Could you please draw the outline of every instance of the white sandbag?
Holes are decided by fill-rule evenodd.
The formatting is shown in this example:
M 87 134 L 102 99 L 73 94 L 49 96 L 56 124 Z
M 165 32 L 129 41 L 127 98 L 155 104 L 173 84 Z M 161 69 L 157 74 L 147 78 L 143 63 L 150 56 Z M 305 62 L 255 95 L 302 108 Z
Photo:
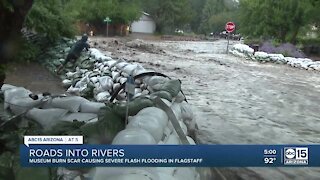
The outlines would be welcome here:
M 122 84 L 126 82 L 127 80 L 127 78 L 120 78 L 119 82 L 121 83 L 119 84 Z
M 161 85 L 168 81 L 169 79 L 165 77 L 159 76 L 151 76 L 153 77 L 147 78 L 146 77 L 145 82 L 147 85 L 152 87 L 158 84 L 162 84 Z
M 115 81 L 119 76 L 120 78 L 120 73 L 115 71 L 111 73 L 113 81 Z
M 121 84 L 119 83 L 114 83 L 113 88 L 114 91 L 120 88 Z
M 190 145 L 196 145 L 196 144 L 194 140 L 195 139 L 190 138 L 192 137 L 187 136 L 187 139 Z
M 153 136 L 147 131 L 143 129 L 139 128 L 132 128 L 134 127 L 130 128 L 120 131 L 113 140 L 112 144 L 116 144 L 114 145 L 121 144 L 156 144 L 156 142 Z
M 132 75 L 135 76 L 143 73 L 147 71 L 139 64 L 138 64 L 132 72 Z
M 173 176 L 174 172 L 176 171 L 177 167 L 156 167 L 155 169 L 155 173 L 156 171 L 159 175 L 159 173 L 164 174 L 166 174 L 170 176 Z
M 80 112 L 85 113 L 97 113 L 95 114 L 99 113 L 100 109 L 106 106 L 105 105 L 104 103 L 94 102 L 83 102 L 85 103 L 81 103 L 80 108 Z
M 95 99 L 99 102 L 108 101 L 109 97 L 111 96 L 109 92 L 102 92 L 98 93 L 95 97 Z
M 161 98 L 161 99 L 167 106 L 171 107 L 172 103 L 166 99 Z
M 67 72 L 66 75 L 67 78 L 71 79 L 75 77 L 77 74 L 78 76 L 78 72 Z
M 188 167 L 180 167 L 178 168 L 177 168 L 173 176 L 175 178 L 181 180 L 179 179 L 184 180 L 193 180 L 197 179 L 198 174 L 195 170 L 194 168 Z
M 7 102 L 11 103 L 11 99 L 16 98 L 29 97 L 29 94 L 33 93 L 32 92 L 22 87 L 16 87 L 18 88 L 13 88 L 9 89 L 4 92 L 4 109 L 6 109 L 10 106 L 9 105 Z
M 179 119 L 179 121 L 182 120 L 182 114 L 181 110 L 180 103 L 173 103 L 170 107 L 174 113 L 178 121 Z
M 27 112 L 26 117 L 34 120 L 41 124 L 44 129 L 46 130 L 50 129 L 59 122 L 63 116 L 67 114 L 68 111 L 64 109 L 55 108 L 47 109 L 42 109 L 34 108 Z
M 71 86 L 67 89 L 66 93 L 67 92 L 71 94 L 79 94 L 80 90 L 80 88 L 76 88 L 72 86 Z
M 159 180 L 157 173 L 152 170 L 149 170 L 152 168 L 138 168 L 134 167 L 130 168 L 125 167 L 121 168 L 113 167 L 97 167 L 93 177 L 93 180 Z
M 98 82 L 98 77 L 92 77 L 91 76 L 90 81 L 95 84 L 96 83 Z
M 184 101 L 181 104 L 180 102 L 181 116 L 184 121 L 190 121 L 194 118 L 193 111 L 191 107 L 191 105 Z
M 116 69 L 121 70 L 126 66 L 130 64 L 126 62 L 122 62 L 118 63 L 116 66 L 115 65 Z
M 80 105 L 83 103 L 90 102 L 90 101 L 82 97 L 78 96 L 68 96 L 70 97 L 54 98 L 51 103 L 52 107 L 58 108 L 65 109 L 71 112 L 79 112 L 80 108 Z
M 144 90 L 140 93 L 143 95 L 147 95 L 151 92 L 149 91 L 145 89 L 146 90 Z
M 148 107 L 146 108 L 145 108 L 139 111 L 136 116 L 145 116 L 154 117 L 162 126 L 164 128 L 167 126 L 168 122 L 168 117 L 166 113 L 166 112 L 159 108 L 155 107 Z
M 173 101 L 179 103 L 184 102 L 185 101 L 185 97 L 182 93 L 181 90 L 176 97 L 175 96 Z
M 75 120 L 83 122 L 87 122 L 89 121 L 97 118 L 97 114 L 91 113 L 69 113 L 65 114 L 62 118 L 61 116 L 61 120 L 65 121 L 72 122 Z
M 179 121 L 179 124 L 182 129 L 184 134 L 187 135 L 188 135 L 188 131 L 187 126 L 183 123 L 185 122 Z M 173 131 L 178 137 L 178 135 L 175 130 Z
M 257 58 L 262 59 L 266 59 L 270 56 L 265 52 L 261 52 L 257 51 L 259 52 L 255 52 L 254 56 Z
M 113 85 L 113 81 L 111 77 L 107 76 L 103 76 L 103 77 L 98 78 L 98 80 L 102 87 L 103 89 L 108 91 L 108 90 L 112 89 Z
M 10 89 L 16 88 L 17 87 L 9 84 L 3 84 L 1 88 L 1 92 L 2 90 L 3 92 Z
M 121 72 L 121 76 L 127 78 L 130 76 L 130 75 L 124 72 Z
M 143 91 L 139 88 L 135 88 L 135 90 L 134 94 L 137 94 L 142 92 Z
M 70 86 L 72 83 L 72 81 L 68 79 L 64 79 L 62 82 L 63 85 L 66 86 Z
M 10 102 L 10 106 L 9 104 L 11 110 L 15 115 L 23 113 L 41 104 L 41 100 L 42 96 L 41 98 L 40 96 L 38 100 L 34 100 L 29 97 L 17 97 L 19 98 L 14 97 Z
M 147 131 L 153 136 L 157 143 L 158 142 L 162 139 L 162 137 L 164 132 L 164 128 L 163 126 L 157 118 L 152 116 L 151 117 L 148 115 L 138 115 L 134 116 L 127 126 L 128 129 L 133 128 L 139 128 L 143 129 Z
M 173 133 L 174 134 L 171 134 L 167 140 L 165 142 L 166 145 L 176 145 L 181 144 L 179 139 L 177 135 Z
M 179 180 L 181 179 L 176 179 L 173 175 L 165 174 L 167 173 L 158 172 L 159 180 Z M 182 178 L 181 180 L 183 180 Z

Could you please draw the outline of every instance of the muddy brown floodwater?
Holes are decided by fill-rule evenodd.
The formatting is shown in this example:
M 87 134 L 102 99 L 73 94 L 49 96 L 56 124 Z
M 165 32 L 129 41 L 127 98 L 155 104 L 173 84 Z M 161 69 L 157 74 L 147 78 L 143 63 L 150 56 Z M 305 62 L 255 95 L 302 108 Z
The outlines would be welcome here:
M 320 112 L 319 108 L 320 96 L 320 72 L 301 70 L 284 65 L 272 64 L 261 64 L 236 57 L 226 54 L 226 40 L 210 42 L 164 41 L 143 41 L 143 45 L 135 48 L 130 48 L 120 43 L 115 46 L 111 44 L 101 48 L 107 51 L 113 52 L 115 56 L 125 58 L 133 62 L 141 63 L 146 68 L 153 69 L 174 78 L 179 78 L 182 82 L 182 88 L 188 99 L 189 103 L 193 105 L 199 127 L 198 142 L 206 144 L 311 144 L 320 143 Z M 229 179 L 320 179 L 320 168 L 224 168 L 220 171 Z
M 302 70 L 283 65 L 257 63 L 226 54 L 226 41 L 222 40 L 211 42 L 166 41 L 154 40 L 137 41 L 141 45 L 127 47 L 129 39 L 98 38 L 90 38 L 92 45 L 101 50 L 112 52 L 114 57 L 124 58 L 132 62 L 141 63 L 146 69 L 153 69 L 174 78 L 179 78 L 182 82 L 182 88 L 187 97 L 189 103 L 192 104 L 199 127 L 198 142 L 208 144 L 320 144 L 320 112 L 319 108 L 320 96 L 320 72 Z M 48 91 L 54 93 L 64 93 L 60 81 L 39 65 L 35 64 L 29 64 L 12 68 L 6 83 L 23 86 L 37 92 Z M 222 168 L 218 170 L 228 179 L 308 179 L 320 179 L 320 168 Z M 221 179 L 216 174 L 213 179 Z

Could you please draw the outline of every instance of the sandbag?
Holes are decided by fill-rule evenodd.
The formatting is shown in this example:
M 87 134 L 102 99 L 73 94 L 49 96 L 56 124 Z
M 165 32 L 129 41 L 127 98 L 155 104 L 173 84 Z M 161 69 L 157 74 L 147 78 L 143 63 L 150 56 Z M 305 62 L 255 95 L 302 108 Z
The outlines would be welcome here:
M 162 172 L 158 172 L 159 180 L 180 180 L 180 179 L 175 179 L 177 178 L 173 177 L 173 175 L 170 175 Z M 181 180 L 184 180 L 182 178 Z
M 191 106 L 191 105 L 184 101 L 185 102 L 180 103 L 181 115 L 182 119 L 185 121 L 189 121 L 193 120 L 194 114 L 193 116 L 193 112 Z
M 10 89 L 16 88 L 18 87 L 8 84 L 3 84 L 1 88 L 1 92 L 2 90 L 3 92 Z
M 182 114 L 181 110 L 180 103 L 173 103 L 170 107 L 174 113 L 178 121 L 179 119 L 179 121 L 182 120 Z
M 66 121 L 71 122 L 75 120 L 82 122 L 87 122 L 91 120 L 96 119 L 98 117 L 97 114 L 91 113 L 68 113 L 66 114 L 62 117 L 61 118 L 62 121 Z
M 98 78 L 98 80 L 104 90 L 108 91 L 108 90 L 112 89 L 113 85 L 113 81 L 111 77 L 107 76 L 103 76 L 103 77 Z
M 95 99 L 99 102 L 101 102 L 108 101 L 110 96 L 111 96 L 109 92 L 102 92 L 98 93 L 95 97 Z
M 180 80 L 170 80 L 166 82 L 161 86 L 160 90 L 166 91 L 170 93 L 172 97 L 174 97 L 178 95 L 178 94 L 181 90 L 181 84 Z
M 23 113 L 41 104 L 41 96 L 38 100 L 34 100 L 29 97 L 23 97 L 25 98 L 17 97 L 19 98 L 14 97 L 10 102 L 10 108 L 11 110 L 15 115 Z
M 66 115 L 68 111 L 64 109 L 53 108 L 51 109 L 42 109 L 34 108 L 32 109 L 26 113 L 26 117 L 34 120 L 38 122 L 45 130 L 49 130 L 50 129 L 58 123 L 64 115 Z
M 138 112 L 139 113 L 135 116 L 145 116 L 154 117 L 162 126 L 164 128 L 167 126 L 168 122 L 168 117 L 166 113 L 166 112 L 159 108 L 155 107 L 149 107 L 145 108 Z
M 16 87 L 18 88 L 13 88 L 9 89 L 4 92 L 4 101 L 5 101 L 4 105 L 4 109 L 7 109 L 9 106 L 10 105 L 6 102 L 9 102 L 10 103 L 13 98 L 16 98 L 29 97 L 29 94 L 32 94 L 32 92 L 22 87 Z
M 165 142 L 166 145 L 174 145 L 181 144 L 179 139 L 177 135 L 173 133 L 174 134 L 171 134 L 167 140 Z
M 178 168 L 177 168 L 173 176 L 175 178 L 181 180 L 179 179 L 184 180 L 192 180 L 199 179 L 198 174 L 195 170 L 194 168 L 188 167 L 180 167 Z
M 169 79 L 165 77 L 161 76 L 154 76 L 150 77 L 146 77 L 144 80 L 147 85 L 152 87 L 158 84 L 163 84 L 168 81 L 169 81 Z
M 156 144 L 156 141 L 152 135 L 147 131 L 143 129 L 139 128 L 128 128 L 130 129 L 126 129 L 119 132 L 114 139 L 113 138 L 112 144 L 116 145 L 119 144 Z
M 137 67 L 139 65 L 135 64 L 130 64 L 122 68 L 122 71 L 129 75 L 133 75 L 133 72 Z
M 62 83 L 64 87 L 68 87 L 72 85 L 72 81 L 68 79 L 64 79 L 62 82 Z
M 156 142 L 159 142 L 161 140 L 164 133 L 164 126 L 159 122 L 157 118 L 149 115 L 137 115 L 131 119 L 127 126 L 127 129 L 134 128 L 139 128 L 144 129 L 150 133 L 154 138 Z
M 187 136 L 187 139 L 190 145 L 196 145 L 196 144 L 194 140 L 195 139 L 190 138 L 192 137 Z
M 181 91 L 180 91 L 176 97 L 174 97 L 174 102 L 180 103 L 185 101 L 186 99 L 184 95 L 183 95 Z
M 98 167 L 94 175 L 93 180 L 159 180 L 159 179 L 158 175 L 154 172 L 150 171 L 149 168 L 121 168 L 101 167 L 102 168 Z
M 54 98 L 52 101 L 51 105 L 52 107 L 65 109 L 71 112 L 79 112 L 81 104 L 86 102 L 90 102 L 90 101 L 82 97 L 76 96 L 70 96 L 68 97 L 58 98 Z
M 104 103 L 94 102 L 83 102 L 85 103 L 81 103 L 80 108 L 80 112 L 85 113 L 97 113 L 95 114 L 99 113 L 99 112 L 102 107 L 105 107 L 105 104 Z
M 128 107 L 129 112 L 129 116 L 133 116 L 137 114 L 140 110 L 144 109 L 144 108 L 153 106 L 153 102 L 148 98 L 140 96 L 141 97 L 136 98 L 129 102 L 129 109 Z M 127 103 L 121 102 L 117 102 L 116 104 L 115 102 L 113 109 L 115 113 L 119 115 L 119 116 L 124 118 L 126 113 L 126 107 Z
M 170 93 L 166 91 L 156 91 L 158 92 L 154 92 L 150 94 L 151 97 L 155 96 L 165 99 L 169 101 L 172 101 L 172 97 Z

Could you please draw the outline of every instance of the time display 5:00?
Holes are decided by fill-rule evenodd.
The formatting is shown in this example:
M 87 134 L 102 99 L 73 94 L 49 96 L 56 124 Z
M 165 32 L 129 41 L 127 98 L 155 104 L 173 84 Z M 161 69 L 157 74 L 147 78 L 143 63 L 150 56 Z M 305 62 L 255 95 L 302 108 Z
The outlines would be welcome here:
M 276 155 L 277 153 L 278 152 L 274 149 L 264 149 L 263 153 L 264 151 L 264 155 Z

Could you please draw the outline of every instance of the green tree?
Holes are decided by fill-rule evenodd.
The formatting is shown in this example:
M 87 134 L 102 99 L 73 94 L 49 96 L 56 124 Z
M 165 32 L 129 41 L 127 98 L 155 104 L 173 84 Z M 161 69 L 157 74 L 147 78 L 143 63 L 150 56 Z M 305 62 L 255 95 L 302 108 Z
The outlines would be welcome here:
M 308 23 L 307 13 L 306 8 L 309 2 L 305 1 L 291 0 L 258 0 L 254 1 L 246 0 L 240 0 L 240 22 L 242 27 L 241 32 L 245 34 L 253 37 L 274 38 L 284 42 L 288 41 L 294 43 L 296 42 L 297 36 L 301 28 Z
M 74 19 L 68 13 L 67 9 L 65 9 L 65 1 L 61 0 L 50 1 L 44 0 L 35 0 L 34 4 L 28 15 L 26 19 L 26 26 L 30 29 L 34 29 L 36 32 L 46 34 L 49 39 L 53 41 L 59 37 L 63 36 L 67 37 L 71 37 L 75 34 Z
M 192 19 L 194 12 L 191 8 L 191 5 L 189 0 L 142 0 L 142 6 L 145 12 L 149 13 L 154 19 L 156 23 L 156 27 L 158 32 L 165 33 L 173 33 L 175 28 L 182 28 L 187 24 L 189 24 Z
M 202 16 L 201 20 L 200 29 L 199 31 L 206 34 L 206 33 L 213 32 L 222 31 L 224 28 L 226 22 L 231 21 L 236 22 L 237 20 L 237 13 L 238 3 L 232 0 L 207 0 L 202 12 Z
M 17 1 L 5 0 L 1 0 L 0 5 L 0 27 L 1 25 L 0 32 L 0 72 L 0 84 L 2 84 L 4 79 L 5 73 L 4 74 L 5 68 L 5 64 L 10 61 L 14 59 L 16 52 L 20 50 L 21 34 L 21 30 L 28 12 L 32 6 L 34 0 L 23 0 Z

